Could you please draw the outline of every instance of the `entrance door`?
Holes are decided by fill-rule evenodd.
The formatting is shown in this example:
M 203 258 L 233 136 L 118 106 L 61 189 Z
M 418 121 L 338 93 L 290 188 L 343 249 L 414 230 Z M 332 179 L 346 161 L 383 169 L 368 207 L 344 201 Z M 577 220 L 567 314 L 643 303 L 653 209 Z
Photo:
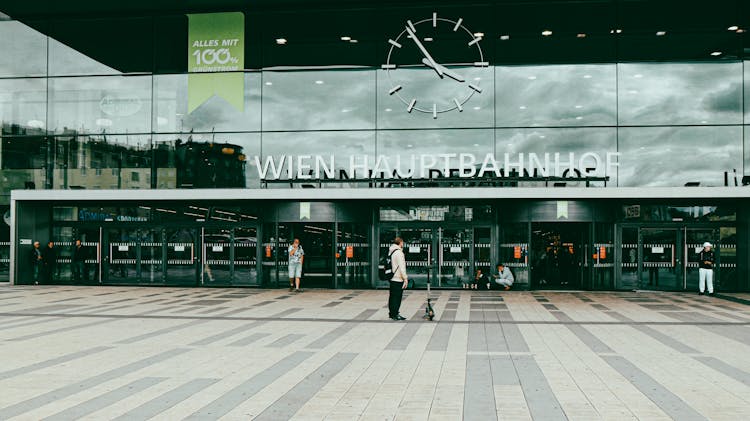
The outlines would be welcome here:
M 175 286 L 193 286 L 197 285 L 197 273 L 198 255 L 196 251 L 198 247 L 198 232 L 196 228 L 168 228 L 164 230 L 165 240 L 165 246 L 163 249 L 163 256 L 162 260 L 166 262 L 165 269 L 165 284 Z
M 683 250 L 681 246 L 681 233 L 677 228 L 641 228 L 642 267 L 640 278 L 641 289 L 665 290 L 679 290 L 684 289 L 684 279 L 682 261 Z
M 257 227 L 249 227 L 203 228 L 202 233 L 202 266 L 201 281 L 203 285 L 218 286 L 245 286 L 258 285 L 257 266 Z
M 300 223 L 278 223 L 278 261 L 279 285 L 287 285 L 289 280 L 288 261 L 288 248 L 295 238 L 299 238 L 302 247 L 305 253 L 303 261 L 301 284 L 303 288 L 334 288 L 334 268 L 335 262 L 333 240 L 334 223 L 304 222 Z
M 684 270 L 685 280 L 684 285 L 686 290 L 697 291 L 699 287 L 699 254 L 705 242 L 710 242 L 714 247 L 714 251 L 718 253 L 718 242 L 719 234 L 717 229 L 707 228 L 685 228 L 684 233 L 685 244 L 684 253 L 685 257 L 684 262 Z M 716 286 L 718 283 L 718 273 L 715 273 L 714 281 Z M 718 271 L 720 269 L 717 264 Z
M 587 276 L 587 242 L 589 230 L 587 223 L 532 223 L 531 258 L 532 262 L 531 271 L 532 288 L 549 289 L 578 289 L 582 287 Z

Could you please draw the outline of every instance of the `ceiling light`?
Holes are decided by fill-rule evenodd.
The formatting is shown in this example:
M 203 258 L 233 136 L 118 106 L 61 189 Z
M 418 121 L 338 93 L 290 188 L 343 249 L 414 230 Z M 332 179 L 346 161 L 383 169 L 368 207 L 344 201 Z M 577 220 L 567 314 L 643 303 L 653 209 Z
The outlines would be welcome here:
M 544 135 L 540 135 L 540 139 L 541 138 L 543 139 L 547 137 Z
M 582 108 L 584 106 L 580 105 L 575 105 L 575 108 L 578 109 Z
M 479 106 L 474 106 L 473 109 L 475 110 L 479 110 L 482 108 Z
M 390 108 L 386 108 L 385 110 L 386 112 L 390 112 L 393 110 Z
M 477 32 L 473 34 L 474 36 L 475 37 L 480 38 L 484 37 L 485 34 L 482 32 Z
M 533 76 L 528 76 L 529 81 L 530 80 L 534 80 L 538 78 L 537 77 L 532 75 Z
M 735 25 L 728 27 L 727 30 L 731 31 L 735 31 L 740 28 L 739 27 Z
M 509 40 L 510 38 L 510 36 L 508 35 L 502 35 L 501 34 L 500 39 L 506 41 L 504 40 Z
M 411 144 L 407 144 L 407 148 L 411 148 L 414 146 Z
M 272 85 L 272 82 L 268 81 L 269 82 L 265 82 L 265 85 L 270 86 Z
M 343 41 L 350 41 L 351 39 L 351 37 L 349 36 L 343 36 L 339 38 Z
M 628 93 L 633 94 L 638 94 L 638 91 L 636 90 L 629 90 Z
M 353 43 L 358 43 L 358 40 L 354 39 L 352 39 L 348 42 Z
M 427 37 L 423 39 L 425 40 L 423 41 L 429 42 L 433 41 L 433 38 L 431 37 Z
M 474 147 L 478 147 L 481 146 L 477 143 L 474 143 L 473 145 Z
M 519 109 L 524 110 L 526 109 L 526 106 L 523 106 L 523 105 L 519 107 Z
M 641 74 L 636 74 L 632 77 L 637 78 L 641 78 L 644 76 Z
M 592 78 L 592 76 L 587 74 L 582 77 L 588 79 Z
M 578 116 L 577 115 L 576 120 L 580 120 L 584 117 L 581 116 Z
M 578 33 L 577 36 L 577 38 L 585 38 L 586 36 L 586 34 L 584 33 Z
M 348 109 L 342 109 L 341 112 L 343 113 L 347 113 L 351 111 Z
M 711 56 L 719 56 L 723 53 L 720 51 L 715 51 L 710 53 Z
M 545 30 L 541 32 L 543 36 L 548 36 L 552 35 L 552 31 L 550 30 Z
M 666 35 L 666 31 L 657 31 L 656 34 L 656 36 L 662 36 Z
M 324 81 L 320 80 L 317 80 L 313 83 L 320 85 L 324 84 Z
M 276 42 L 279 45 L 283 45 L 287 43 L 287 40 L 284 38 L 278 38 L 277 37 Z
M 622 29 L 618 29 L 620 28 L 616 29 L 613 29 L 609 32 L 612 34 L 616 34 L 614 33 L 618 34 L 622 33 Z
M 741 29 L 737 29 L 736 32 L 737 33 L 744 33 L 745 31 L 746 30 L 739 28 Z
M 475 77 L 474 80 L 476 81 L 480 81 L 481 79 L 481 77 Z

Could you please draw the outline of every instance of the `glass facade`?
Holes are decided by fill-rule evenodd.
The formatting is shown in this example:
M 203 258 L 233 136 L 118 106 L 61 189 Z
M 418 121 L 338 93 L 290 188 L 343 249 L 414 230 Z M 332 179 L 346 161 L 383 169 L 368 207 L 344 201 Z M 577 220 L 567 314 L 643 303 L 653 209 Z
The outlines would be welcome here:
M 41 14 L 18 3 L 2 11 L 13 18 L 0 21 L 0 206 L 9 207 L 11 189 L 372 188 L 397 184 L 352 181 L 352 177 L 404 176 L 421 179 L 455 176 L 469 153 L 479 160 L 468 165 L 478 168 L 486 156 L 494 157 L 502 175 L 519 177 L 505 185 L 523 187 L 631 187 L 736 186 L 750 173 L 750 64 L 746 58 L 750 20 L 745 1 L 719 0 L 707 8 L 685 8 L 675 0 L 650 4 L 620 0 L 605 1 L 493 2 L 468 5 L 450 1 L 399 7 L 368 2 L 356 6 L 342 1 L 334 7 L 298 6 L 289 11 L 270 2 L 236 10 L 244 13 L 244 66 L 230 75 L 240 75 L 242 101 L 235 105 L 217 91 L 193 107 L 188 39 L 190 10 L 166 12 L 155 8 L 127 12 L 105 4 L 79 11 L 74 4 L 64 17 L 53 10 Z M 567 236 L 574 245 L 577 265 L 587 269 L 575 283 L 583 287 L 587 276 L 596 288 L 617 288 L 624 245 L 638 243 L 639 233 L 619 232 L 606 223 L 594 222 L 587 238 L 519 221 L 507 226 L 499 209 L 486 227 L 438 227 L 454 238 L 444 246 L 474 251 L 453 260 L 460 262 L 501 258 L 511 263 L 523 280 L 543 270 L 529 254 L 534 249 L 564 249 Z M 245 235 L 233 228 L 215 226 L 215 240 L 200 244 L 198 232 L 121 231 L 108 233 L 125 244 L 131 238 L 147 238 L 152 243 L 169 244 L 173 236 L 213 262 L 231 262 L 245 251 L 254 255 L 243 260 L 261 266 L 279 263 L 262 252 L 264 243 L 278 245 L 281 233 Z M 378 246 L 361 240 L 369 225 L 346 221 L 352 226 L 324 244 L 343 243 L 344 250 L 331 250 L 342 284 L 363 285 L 361 247 L 371 252 Z M 260 175 L 291 156 L 311 156 L 310 166 L 263 179 Z M 252 264 L 216 263 L 222 267 L 203 277 L 231 280 Z M 431 226 L 412 233 L 436 250 L 442 250 Z M 447 281 L 467 265 L 451 262 L 437 278 Z M 627 247 L 629 266 L 650 258 L 636 247 Z M 505 244 L 488 256 L 476 238 Z M 430 64 L 417 44 L 423 45 L 442 65 Z M 185 260 L 170 251 L 153 262 Z M 371 171 L 351 172 L 357 162 L 369 163 Z M 251 285 L 259 284 L 264 275 L 253 271 Z M 321 165 L 331 172 L 316 178 Z M 139 276 L 146 276 L 146 264 L 137 268 Z M 355 248 L 352 257 L 346 257 L 346 246 Z M 550 181 L 549 174 L 571 179 Z M 144 245 L 137 253 L 153 253 Z M 216 3 L 216 11 L 230 8 Z

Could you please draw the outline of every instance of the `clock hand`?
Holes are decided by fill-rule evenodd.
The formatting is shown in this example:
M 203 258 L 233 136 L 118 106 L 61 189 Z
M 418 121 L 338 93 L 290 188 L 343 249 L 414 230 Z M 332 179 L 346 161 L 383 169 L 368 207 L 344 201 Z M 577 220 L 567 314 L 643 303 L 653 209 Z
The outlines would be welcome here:
M 442 70 L 437 67 L 437 63 L 435 61 L 424 46 L 419 40 L 413 31 L 407 26 L 405 28 L 407 32 L 420 50 L 424 56 L 426 60 L 430 62 L 431 66 L 437 73 L 442 79 L 443 76 Z
M 431 64 L 427 58 L 423 58 L 422 63 L 428 66 L 437 70 L 439 69 L 444 74 L 450 77 L 459 82 L 463 82 L 466 80 L 462 76 L 454 72 L 439 64 L 435 63 L 435 67 Z

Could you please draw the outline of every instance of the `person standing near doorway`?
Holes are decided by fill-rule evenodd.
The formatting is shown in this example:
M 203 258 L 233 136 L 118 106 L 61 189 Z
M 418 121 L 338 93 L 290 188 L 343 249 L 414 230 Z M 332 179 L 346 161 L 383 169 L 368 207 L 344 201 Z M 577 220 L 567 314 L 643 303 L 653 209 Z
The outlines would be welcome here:
M 49 284 L 52 283 L 55 273 L 57 261 L 57 252 L 54 246 L 54 241 L 49 241 L 46 246 L 42 252 L 43 278 L 45 282 Z
M 703 249 L 699 254 L 699 295 L 704 295 L 707 283 L 708 289 L 708 295 L 714 295 L 713 276 L 713 270 L 715 263 L 715 255 L 712 249 L 712 244 L 706 241 L 703 245 Z
M 400 237 L 396 237 L 389 249 L 389 255 L 391 259 L 391 268 L 393 275 L 389 283 L 389 298 L 388 302 L 389 316 L 392 320 L 405 320 L 405 317 L 400 315 L 400 307 L 403 295 L 403 290 L 408 287 L 408 277 L 406 271 L 406 265 L 405 256 L 403 250 L 403 241 Z
M 88 281 L 88 274 L 85 265 L 86 255 L 86 251 L 83 247 L 82 243 L 80 239 L 75 240 L 75 244 L 72 253 L 72 262 L 71 266 L 73 278 L 73 282 Z
M 304 259 L 304 251 L 300 244 L 300 240 L 298 238 L 294 238 L 292 245 L 289 246 L 288 250 L 289 264 L 288 264 L 290 283 L 290 291 L 301 292 L 300 285 L 300 281 Z
M 32 269 L 33 277 L 33 281 L 35 285 L 39 283 L 40 275 L 41 270 L 42 272 L 42 253 L 39 241 L 34 241 L 32 249 L 30 256 L 30 262 Z

